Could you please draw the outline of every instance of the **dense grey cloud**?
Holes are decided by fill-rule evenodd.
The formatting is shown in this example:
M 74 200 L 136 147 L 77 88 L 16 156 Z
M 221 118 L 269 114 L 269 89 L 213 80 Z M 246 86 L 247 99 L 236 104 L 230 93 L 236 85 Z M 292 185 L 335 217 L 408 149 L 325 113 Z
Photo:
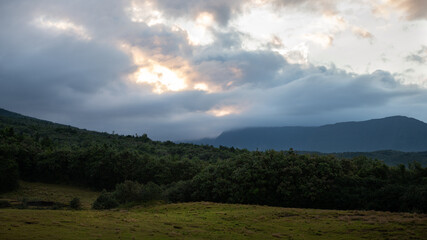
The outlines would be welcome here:
M 253 86 L 259 86 L 272 85 L 278 72 L 286 62 L 283 56 L 271 51 L 255 51 L 251 52 L 243 51 L 237 51 L 221 53 L 216 50 L 215 54 L 208 50 L 206 54 L 196 60 L 194 64 L 200 72 L 203 72 L 205 81 L 220 85 L 224 88 L 230 89 L 234 87 L 249 84 Z
M 335 67 L 325 67 L 308 64 L 301 65 L 288 63 L 284 56 L 270 49 L 248 51 L 241 47 L 244 34 L 235 29 L 212 29 L 215 42 L 206 46 L 194 46 L 189 43 L 187 31 L 173 29 L 165 24 L 150 25 L 146 23 L 132 21 L 126 11 L 132 1 L 67 1 L 40 0 L 36 1 L 0 1 L 0 107 L 37 117 L 89 129 L 127 134 L 146 133 L 152 138 L 177 140 L 214 136 L 230 128 L 250 126 L 313 125 L 349 120 L 358 120 L 400 114 L 427 120 L 427 114 L 420 110 L 427 108 L 426 90 L 415 86 L 401 85 L 390 72 L 379 71 L 363 75 L 346 72 Z M 129 80 L 129 75 L 137 71 L 141 64 L 135 62 L 132 55 L 120 48 L 121 43 L 139 49 L 145 57 L 183 71 L 189 76 L 189 85 L 202 82 L 214 88 L 211 92 L 188 88 L 182 91 L 167 91 L 162 94 L 153 93 L 150 84 L 137 84 Z M 153 3 L 166 15 L 176 18 L 183 17 L 196 18 L 200 12 L 207 11 L 213 13 L 216 20 L 224 27 L 234 14 L 241 12 L 244 1 L 174 1 L 158 0 Z M 307 8 L 334 9 L 329 1 L 319 1 L 314 5 L 306 1 L 275 1 L 281 7 L 294 7 L 298 4 Z M 221 109 L 230 110 L 233 114 L 214 116 Z

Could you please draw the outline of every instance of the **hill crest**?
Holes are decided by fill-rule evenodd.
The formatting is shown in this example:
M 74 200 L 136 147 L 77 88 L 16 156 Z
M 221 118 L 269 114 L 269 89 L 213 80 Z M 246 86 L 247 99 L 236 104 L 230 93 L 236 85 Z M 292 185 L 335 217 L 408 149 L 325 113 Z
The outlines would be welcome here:
M 231 147 L 246 148 L 250 150 L 265 150 L 269 149 L 284 150 L 291 148 L 302 151 L 335 152 L 361 152 L 385 150 L 408 151 L 427 151 L 427 124 L 414 118 L 403 116 L 392 116 L 390 117 L 361 121 L 343 122 L 318 126 L 308 126 L 258 127 L 252 127 L 232 130 L 221 133 L 218 137 L 211 139 L 204 139 L 194 142 L 201 144 L 210 144 L 216 146 L 221 145 Z

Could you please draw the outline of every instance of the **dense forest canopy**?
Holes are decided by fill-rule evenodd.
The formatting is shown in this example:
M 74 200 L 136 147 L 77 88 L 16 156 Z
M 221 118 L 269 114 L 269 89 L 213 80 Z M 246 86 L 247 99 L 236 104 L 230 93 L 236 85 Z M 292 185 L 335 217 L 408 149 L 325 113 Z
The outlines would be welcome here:
M 94 132 L 26 117 L 2 110 L 0 117 L 0 191 L 10 191 L 17 187 L 18 179 L 85 186 L 101 190 L 127 192 L 122 189 L 139 189 L 147 195 L 154 194 L 170 201 L 178 202 L 189 201 L 207 201 L 256 204 L 291 207 L 346 209 L 368 209 L 398 211 L 412 211 L 427 212 L 427 168 L 423 168 L 420 163 L 414 162 L 408 165 L 389 166 L 380 161 L 361 156 L 350 159 L 342 159 L 332 155 L 298 154 L 292 150 L 286 151 L 252 151 L 223 147 L 203 146 L 181 143 L 151 141 L 146 135 L 125 136 Z M 116 195 L 118 202 L 126 202 L 126 194 Z M 111 196 L 104 192 L 104 198 Z

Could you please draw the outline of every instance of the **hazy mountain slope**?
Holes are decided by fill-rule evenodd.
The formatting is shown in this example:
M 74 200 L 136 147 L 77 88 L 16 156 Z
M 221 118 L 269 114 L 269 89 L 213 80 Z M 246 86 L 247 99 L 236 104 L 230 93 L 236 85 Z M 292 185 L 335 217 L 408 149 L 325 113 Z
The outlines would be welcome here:
M 228 158 L 234 153 L 228 149 L 221 149 L 204 146 L 200 146 L 188 144 L 174 144 L 170 142 L 163 142 L 165 143 L 150 141 L 147 137 L 142 142 L 141 137 L 136 138 L 84 130 L 69 126 L 29 117 L 5 110 L 0 108 L 0 129 L 7 127 L 13 127 L 16 132 L 32 135 L 47 136 L 56 143 L 63 145 L 86 146 L 93 144 L 108 144 L 119 145 L 123 148 L 128 147 L 139 149 L 143 148 L 145 152 L 157 155 L 163 155 L 166 153 L 171 153 L 189 157 L 197 156 L 201 159 L 207 159 Z M 419 162 L 425 167 L 427 164 L 427 151 L 423 152 L 410 152 L 388 151 L 367 152 L 357 151 L 337 153 L 341 151 L 329 151 L 340 158 L 350 158 L 358 156 L 365 156 L 384 161 L 387 165 L 407 164 L 415 160 Z M 233 144 L 233 141 L 239 141 L 242 137 L 239 133 L 253 130 L 260 135 L 268 133 L 272 135 L 281 132 L 276 130 L 282 128 L 251 128 L 223 133 L 219 139 L 207 139 L 196 142 L 199 143 L 217 145 L 237 146 L 241 148 L 246 147 L 241 144 Z M 248 148 L 253 149 L 270 149 L 274 147 L 268 147 L 267 136 L 258 136 L 254 137 L 252 132 L 251 138 L 246 139 Z M 313 129 L 304 127 L 284 127 L 283 133 L 291 128 L 295 133 L 299 130 Z M 358 124 L 351 122 L 324 126 L 319 128 L 325 129 L 348 124 Z M 282 149 L 287 150 L 290 148 L 281 143 L 275 144 L 276 149 Z M 416 120 L 403 117 L 393 117 L 412 120 L 419 123 L 421 128 L 426 124 Z M 313 153 L 318 151 L 318 154 L 326 151 L 312 150 L 306 150 Z M 301 150 L 293 145 L 289 145 L 298 150 Z M 286 139 L 289 142 L 293 139 Z M 185 146 L 185 150 L 180 149 Z M 315 143 L 312 139 L 310 142 Z M 326 143 L 318 143 L 321 145 Z
M 319 127 L 260 127 L 250 128 L 228 131 L 223 133 L 215 139 L 206 139 L 198 141 L 196 143 L 239 147 L 253 150 L 257 149 L 262 150 L 268 149 L 285 150 L 291 148 L 298 150 L 308 151 L 331 152 L 363 152 L 383 150 L 414 151 L 427 151 L 427 124 L 421 121 L 411 118 L 400 116 L 394 116 L 385 118 L 358 122 L 347 122 L 321 126 Z

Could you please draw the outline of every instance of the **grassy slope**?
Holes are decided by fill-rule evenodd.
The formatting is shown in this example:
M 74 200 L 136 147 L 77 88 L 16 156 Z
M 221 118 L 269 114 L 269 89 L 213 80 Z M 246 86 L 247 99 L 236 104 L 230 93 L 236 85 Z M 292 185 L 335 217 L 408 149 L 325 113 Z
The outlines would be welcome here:
M 312 239 L 427 239 L 427 215 L 407 213 L 394 213 L 370 211 L 347 211 L 304 209 L 292 209 L 262 206 L 208 203 L 204 202 L 196 203 L 167 204 L 144 207 L 136 207 L 129 210 L 122 209 L 105 211 L 88 210 L 91 203 L 99 193 L 74 187 L 50 184 L 21 182 L 21 188 L 17 191 L 1 195 L 0 198 L 19 199 L 25 197 L 29 199 L 51 201 L 67 203 L 75 196 L 80 198 L 86 210 L 79 211 L 65 210 L 5 209 L 0 209 L 0 239 L 153 239 Z
M 10 200 L 21 201 L 24 197 L 29 201 L 37 200 L 42 201 L 49 201 L 67 204 L 75 197 L 79 198 L 84 209 L 90 209 L 92 204 L 100 193 L 89 190 L 75 187 L 71 186 L 67 186 L 55 184 L 37 183 L 20 181 L 20 188 L 15 191 L 3 194 L 0 194 L 0 199 L 5 199 Z
M 292 239 L 426 239 L 427 225 L 427 216 L 423 215 L 404 213 L 394 213 L 367 211 L 345 211 L 302 209 L 292 209 L 258 206 L 206 203 L 196 203 L 170 204 L 136 208 L 129 210 L 102 211 L 86 210 L 82 211 L 58 210 L 28 210 L 6 209 L 0 210 L 0 235 L 4 239 L 138 239 L 273 239 L 277 238 Z

